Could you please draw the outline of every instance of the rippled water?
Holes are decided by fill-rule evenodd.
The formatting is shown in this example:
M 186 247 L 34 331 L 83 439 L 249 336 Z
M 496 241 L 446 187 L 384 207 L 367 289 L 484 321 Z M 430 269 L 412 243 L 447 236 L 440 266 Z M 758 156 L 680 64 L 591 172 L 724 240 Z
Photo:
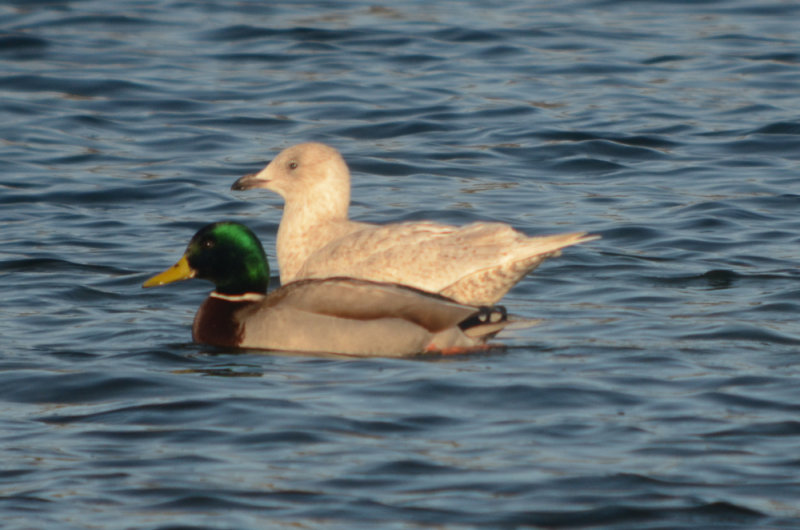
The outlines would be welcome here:
M 799 525 L 800 351 L 798 246 L 800 230 L 800 40 L 797 2 L 464 1 L 391 3 L 338 2 L 25 0 L 0 5 L 0 170 L 2 303 L 0 307 L 0 513 L 5 527 L 425 527 L 786 527 Z M 209 287 L 196 281 L 145 292 L 140 282 L 175 261 L 196 229 L 210 220 L 239 219 L 259 232 L 272 259 L 281 201 L 267 192 L 230 193 L 232 180 L 258 169 L 282 147 L 308 140 L 325 141 L 341 149 L 354 172 L 353 218 L 369 221 L 424 219 L 461 223 L 482 219 L 503 221 L 531 234 L 590 229 L 604 239 L 566 251 L 521 282 L 504 301 L 513 312 L 544 321 L 534 328 L 499 335 L 506 348 L 459 358 L 345 360 L 218 350 L 190 343 L 190 319 Z

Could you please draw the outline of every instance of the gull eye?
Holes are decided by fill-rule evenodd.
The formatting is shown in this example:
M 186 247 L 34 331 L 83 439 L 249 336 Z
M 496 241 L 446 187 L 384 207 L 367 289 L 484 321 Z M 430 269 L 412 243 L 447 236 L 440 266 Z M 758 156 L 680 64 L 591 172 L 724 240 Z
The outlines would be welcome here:
M 290 170 L 294 170 L 298 167 L 298 163 L 294 160 L 289 162 L 288 167 Z

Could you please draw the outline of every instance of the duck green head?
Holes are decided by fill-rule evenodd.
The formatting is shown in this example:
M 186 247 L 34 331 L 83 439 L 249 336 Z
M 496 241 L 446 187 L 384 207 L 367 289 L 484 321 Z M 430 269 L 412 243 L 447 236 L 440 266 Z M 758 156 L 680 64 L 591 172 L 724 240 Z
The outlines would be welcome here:
M 152 287 L 187 279 L 196 278 L 205 279 L 214 283 L 216 292 L 228 295 L 237 295 L 247 293 L 266 293 L 269 280 L 269 268 L 266 255 L 260 242 L 250 229 L 241 224 L 233 222 L 218 222 L 206 226 L 197 232 L 191 240 L 182 258 L 170 268 L 144 282 L 143 287 Z

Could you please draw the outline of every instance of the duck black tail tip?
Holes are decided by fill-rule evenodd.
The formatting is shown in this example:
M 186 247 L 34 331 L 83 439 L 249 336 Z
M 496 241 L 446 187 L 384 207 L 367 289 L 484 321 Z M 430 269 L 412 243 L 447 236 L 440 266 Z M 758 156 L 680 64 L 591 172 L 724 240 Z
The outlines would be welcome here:
M 464 330 L 480 325 L 499 323 L 507 321 L 508 317 L 507 311 L 504 306 L 496 305 L 498 306 L 480 306 L 474 314 L 460 323 L 459 327 Z

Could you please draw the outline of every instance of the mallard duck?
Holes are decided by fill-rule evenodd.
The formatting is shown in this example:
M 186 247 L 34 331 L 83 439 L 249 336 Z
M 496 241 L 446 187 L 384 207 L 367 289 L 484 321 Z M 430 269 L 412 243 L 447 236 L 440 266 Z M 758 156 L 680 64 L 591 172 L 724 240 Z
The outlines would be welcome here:
M 332 147 L 318 143 L 305 143 L 286 148 L 260 172 L 240 178 L 231 186 L 235 191 L 264 187 L 284 197 L 285 205 L 277 236 L 277 255 L 281 282 L 285 284 L 300 279 L 345 276 L 375 281 L 397 283 L 444 295 L 461 303 L 473 305 L 492 305 L 501 299 L 514 285 L 546 259 L 561 254 L 559 249 L 598 238 L 583 232 L 537 237 L 529 237 L 502 223 L 479 222 L 459 227 L 430 222 L 410 222 L 380 225 L 355 222 L 348 218 L 350 198 L 350 172 L 340 153 Z
M 153 287 L 185 279 L 198 278 L 211 281 L 215 287 L 196 313 L 192 328 L 193 340 L 217 346 L 290 351 L 330 353 L 360 356 L 399 356 L 432 351 L 459 352 L 480 346 L 511 322 L 502 307 L 474 307 L 405 286 L 347 278 L 314 279 L 292 282 L 268 293 L 269 268 L 264 250 L 257 237 L 245 226 L 231 221 L 208 224 L 194 235 L 181 259 L 172 267 L 144 282 L 143 287 Z

